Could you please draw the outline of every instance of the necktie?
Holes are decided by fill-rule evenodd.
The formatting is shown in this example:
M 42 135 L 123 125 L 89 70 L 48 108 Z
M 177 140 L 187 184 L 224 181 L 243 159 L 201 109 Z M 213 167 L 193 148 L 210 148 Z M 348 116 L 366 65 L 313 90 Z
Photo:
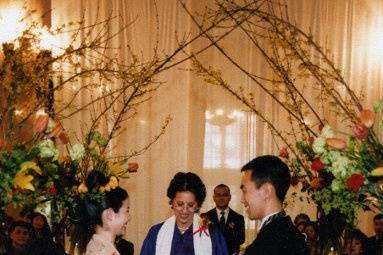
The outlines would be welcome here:
M 221 214 L 219 221 L 220 228 L 221 232 L 224 232 L 225 228 L 225 215 L 224 211 L 221 211 L 220 215 Z

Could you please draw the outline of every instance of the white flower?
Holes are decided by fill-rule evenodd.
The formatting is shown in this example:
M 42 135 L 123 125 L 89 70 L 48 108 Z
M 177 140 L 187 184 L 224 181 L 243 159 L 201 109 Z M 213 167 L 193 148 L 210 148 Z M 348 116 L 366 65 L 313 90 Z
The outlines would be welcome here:
M 326 125 L 322 130 L 321 135 L 321 137 L 326 138 L 332 138 L 334 137 L 334 133 L 330 126 Z
M 350 161 L 347 157 L 343 156 L 339 156 L 333 163 L 331 169 L 332 173 L 337 177 L 343 177 L 343 178 L 347 176 Z
M 76 161 L 81 159 L 84 155 L 85 153 L 85 149 L 83 145 L 81 144 L 75 144 L 70 150 L 69 148 L 69 153 L 72 160 Z
M 337 179 L 335 179 L 332 181 L 331 188 L 333 192 L 337 192 L 340 191 L 343 185 L 341 181 Z
M 49 158 L 53 161 L 59 160 L 58 159 L 59 151 L 56 149 L 53 141 L 49 139 L 48 139 L 41 141 L 38 146 L 40 151 L 39 156 L 42 158 Z
M 330 165 L 337 161 L 341 156 L 340 152 L 330 150 L 332 151 L 325 151 L 321 156 L 321 161 L 327 165 Z
M 313 149 L 316 154 L 321 154 L 325 152 L 325 148 L 326 142 L 325 138 L 321 137 L 318 137 L 314 140 L 313 145 Z

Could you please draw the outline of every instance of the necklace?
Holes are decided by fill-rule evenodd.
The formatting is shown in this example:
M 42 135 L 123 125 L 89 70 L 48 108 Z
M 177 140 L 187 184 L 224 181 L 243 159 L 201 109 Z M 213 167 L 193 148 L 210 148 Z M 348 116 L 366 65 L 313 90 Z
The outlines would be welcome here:
M 187 231 L 185 230 L 188 230 L 190 226 L 186 227 L 181 227 L 177 225 L 177 227 L 181 233 L 182 234 L 183 234 Z

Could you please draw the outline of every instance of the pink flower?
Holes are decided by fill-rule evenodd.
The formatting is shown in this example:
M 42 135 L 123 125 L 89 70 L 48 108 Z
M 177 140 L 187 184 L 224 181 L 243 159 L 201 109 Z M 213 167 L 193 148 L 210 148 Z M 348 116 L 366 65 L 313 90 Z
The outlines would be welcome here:
M 353 128 L 352 130 L 354 137 L 359 138 L 357 139 L 363 140 L 367 138 L 368 134 L 368 129 L 365 125 L 361 123 L 357 123 Z
M 280 149 L 279 154 L 280 157 L 288 159 L 287 158 L 289 157 L 289 153 L 287 147 L 284 147 Z
M 48 115 L 39 115 L 35 117 L 33 125 L 33 132 L 35 133 L 39 133 L 45 131 L 46 127 L 47 128 L 49 117 Z
M 321 158 L 317 158 L 313 160 L 311 164 L 311 169 L 314 171 L 319 172 L 325 169 L 325 164 L 319 159 Z
M 365 178 L 361 174 L 355 173 L 354 173 L 347 179 L 346 184 L 348 188 L 356 192 L 358 191 L 363 184 Z
M 346 143 L 344 140 L 337 138 L 327 138 L 326 140 L 326 144 L 330 147 L 338 150 L 342 150 L 345 149 L 347 144 Z
M 370 110 L 363 110 L 360 115 L 360 121 L 365 127 L 369 128 L 373 126 L 375 118 L 375 113 Z

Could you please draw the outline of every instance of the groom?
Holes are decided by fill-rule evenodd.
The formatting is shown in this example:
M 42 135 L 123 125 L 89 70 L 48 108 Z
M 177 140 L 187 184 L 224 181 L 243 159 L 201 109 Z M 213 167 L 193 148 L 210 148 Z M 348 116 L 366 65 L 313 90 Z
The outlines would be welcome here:
M 249 218 L 253 220 L 262 220 L 257 237 L 246 249 L 245 255 L 309 255 L 304 236 L 295 228 L 289 216 L 286 216 L 281 207 L 290 184 L 290 173 L 287 165 L 277 157 L 268 155 L 265 156 L 260 156 L 252 160 L 242 167 L 241 171 L 243 172 L 241 185 L 242 193 L 241 201 L 244 205 Z

